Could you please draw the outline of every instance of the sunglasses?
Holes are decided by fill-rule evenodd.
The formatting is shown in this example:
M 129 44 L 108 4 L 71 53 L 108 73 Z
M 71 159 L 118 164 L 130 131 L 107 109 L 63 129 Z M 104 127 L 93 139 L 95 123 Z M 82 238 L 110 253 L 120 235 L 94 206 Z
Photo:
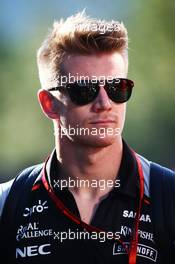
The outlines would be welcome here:
M 85 105 L 90 103 L 94 101 L 94 99 L 98 96 L 100 89 L 100 87 L 103 83 L 103 86 L 108 96 L 113 102 L 118 103 L 123 103 L 129 100 L 130 96 L 131 98 L 132 89 L 134 86 L 134 82 L 131 80 L 123 78 L 118 78 L 116 79 L 110 80 L 106 80 L 103 82 L 99 81 L 85 80 L 72 83 L 69 83 L 64 86 L 60 86 L 47 89 L 49 90 L 47 91 L 55 91 L 60 90 L 58 91 L 63 92 L 66 90 L 72 102 L 77 105 Z

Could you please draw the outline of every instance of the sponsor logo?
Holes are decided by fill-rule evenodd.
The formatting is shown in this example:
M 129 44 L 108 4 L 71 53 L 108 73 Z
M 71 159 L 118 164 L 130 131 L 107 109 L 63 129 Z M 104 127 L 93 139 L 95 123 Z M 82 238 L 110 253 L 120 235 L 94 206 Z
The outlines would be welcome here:
M 148 241 L 154 242 L 153 237 L 153 233 L 148 232 L 140 230 L 138 230 L 139 237 L 143 239 L 150 240 Z M 120 234 L 126 237 L 126 236 L 130 236 L 131 234 L 131 228 L 130 228 L 127 226 L 121 226 Z
M 22 257 L 23 258 L 28 257 L 32 257 L 40 255 L 47 255 L 51 253 L 51 250 L 50 252 L 49 247 L 52 245 L 50 244 L 45 244 L 41 245 L 38 245 L 28 246 L 21 248 L 16 248 L 16 258 Z
M 135 218 L 136 214 L 136 212 L 132 211 L 124 210 L 123 213 L 123 217 L 128 218 Z M 150 222 L 151 224 L 151 219 L 149 214 L 142 214 L 140 217 L 140 221 L 146 222 Z
M 137 256 L 143 257 L 151 260 L 154 262 L 156 262 L 157 258 L 157 250 L 156 250 L 153 248 L 142 244 L 138 244 L 137 249 Z M 113 250 L 113 255 L 127 254 L 126 249 L 126 247 L 129 251 L 129 244 L 131 243 L 127 242 L 124 242 L 125 248 L 123 245 L 116 243 L 114 243 Z
M 45 210 L 48 209 L 47 202 L 47 201 L 42 202 L 41 200 L 38 200 L 38 204 L 31 207 L 30 208 L 26 207 L 24 210 L 23 216 L 25 217 L 29 217 L 30 216 L 34 213 L 41 213 Z
M 38 225 L 39 224 L 35 222 L 33 223 L 29 223 L 25 226 L 20 226 L 17 231 L 16 240 L 19 241 L 22 239 L 33 238 L 39 237 L 43 237 L 52 236 L 53 234 L 53 233 L 52 229 L 49 229 L 39 230 Z

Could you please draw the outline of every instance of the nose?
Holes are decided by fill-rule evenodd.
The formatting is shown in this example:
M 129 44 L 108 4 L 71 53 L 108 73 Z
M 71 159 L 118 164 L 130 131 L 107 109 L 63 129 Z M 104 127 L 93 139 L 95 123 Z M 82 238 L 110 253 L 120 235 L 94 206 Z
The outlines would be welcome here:
M 101 85 L 100 84 L 100 89 L 98 95 L 95 99 L 93 103 L 93 110 L 96 112 L 107 111 L 111 110 L 112 107 L 111 102 L 111 101 L 108 96 L 103 86 Z

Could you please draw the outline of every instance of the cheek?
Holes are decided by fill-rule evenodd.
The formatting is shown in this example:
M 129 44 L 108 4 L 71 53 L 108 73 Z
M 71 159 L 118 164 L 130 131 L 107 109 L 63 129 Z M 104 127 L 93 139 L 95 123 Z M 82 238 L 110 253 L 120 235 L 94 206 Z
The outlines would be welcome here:
M 124 103 L 121 110 L 123 118 L 124 116 L 125 118 L 126 108 L 126 103 Z
M 126 108 L 126 103 L 122 103 L 124 104 L 119 104 L 115 106 L 117 107 L 114 107 L 114 112 L 116 112 L 118 116 L 118 118 L 120 125 L 124 125 L 123 124 L 125 120 Z
M 68 127 L 69 125 L 73 127 L 78 126 L 76 125 L 83 126 L 87 118 L 87 113 L 85 114 L 83 110 L 76 106 L 69 105 L 69 107 L 66 107 L 68 106 L 62 108 L 60 114 L 60 122 L 64 127 Z
M 73 111 L 73 106 L 70 100 L 70 99 L 67 94 L 65 94 L 61 93 L 58 98 L 60 107 L 59 112 L 60 116 L 60 120 L 62 120 L 67 119 L 70 115 L 71 117 L 72 109 Z
M 126 109 L 126 103 L 120 103 L 122 104 L 117 104 L 117 111 L 122 115 L 125 113 Z
M 120 120 L 120 125 L 123 130 L 123 128 L 125 120 L 126 110 L 126 103 L 122 104 L 122 105 L 120 109 L 120 118 L 119 116 Z

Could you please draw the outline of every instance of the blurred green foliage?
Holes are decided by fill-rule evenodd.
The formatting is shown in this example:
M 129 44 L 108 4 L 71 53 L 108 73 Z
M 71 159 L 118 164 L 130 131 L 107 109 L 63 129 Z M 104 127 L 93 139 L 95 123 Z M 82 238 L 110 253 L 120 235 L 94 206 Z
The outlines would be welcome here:
M 129 32 L 131 40 L 130 47 L 130 70 L 129 74 L 136 82 L 133 99 L 128 104 L 128 122 L 126 122 L 126 135 L 132 145 L 137 151 L 162 164 L 174 168 L 175 166 L 175 139 L 174 135 L 175 131 L 174 109 L 175 101 L 174 73 L 175 59 L 174 49 L 175 45 L 175 30 L 174 26 L 175 2 L 169 0 L 165 1 L 153 0 L 155 1 L 148 1 L 140 7 L 132 20 Z
M 175 2 L 171 0 L 164 1 L 156 0 L 153 1 L 149 0 L 140 2 L 134 0 L 135 9 L 132 8 L 127 17 L 122 19 L 128 29 L 130 41 L 129 57 L 130 61 L 129 70 L 129 77 L 135 80 L 135 86 L 132 99 L 128 103 L 128 108 L 124 133 L 124 137 L 129 144 L 139 153 L 144 155 L 148 158 L 160 163 L 171 168 L 175 168 L 175 124 L 174 113 L 175 97 L 174 76 L 175 56 L 174 52 L 175 44 L 175 30 L 174 26 L 175 6 Z M 0 119 L 1 123 L 0 134 L 0 165 L 1 181 L 7 177 L 11 178 L 18 171 L 26 166 L 42 162 L 54 147 L 54 141 L 52 124 L 44 115 L 41 111 L 37 99 L 37 91 L 40 86 L 38 76 L 36 61 L 36 52 L 44 38 L 51 24 L 44 23 L 43 27 L 36 27 L 35 33 L 27 34 L 25 38 L 14 43 L 7 41 L 6 36 L 1 33 L 0 52 Z M 117 9 L 117 2 L 113 1 L 113 10 Z M 112 19 L 118 19 L 117 15 Z M 108 14 L 110 18 L 112 14 Z

